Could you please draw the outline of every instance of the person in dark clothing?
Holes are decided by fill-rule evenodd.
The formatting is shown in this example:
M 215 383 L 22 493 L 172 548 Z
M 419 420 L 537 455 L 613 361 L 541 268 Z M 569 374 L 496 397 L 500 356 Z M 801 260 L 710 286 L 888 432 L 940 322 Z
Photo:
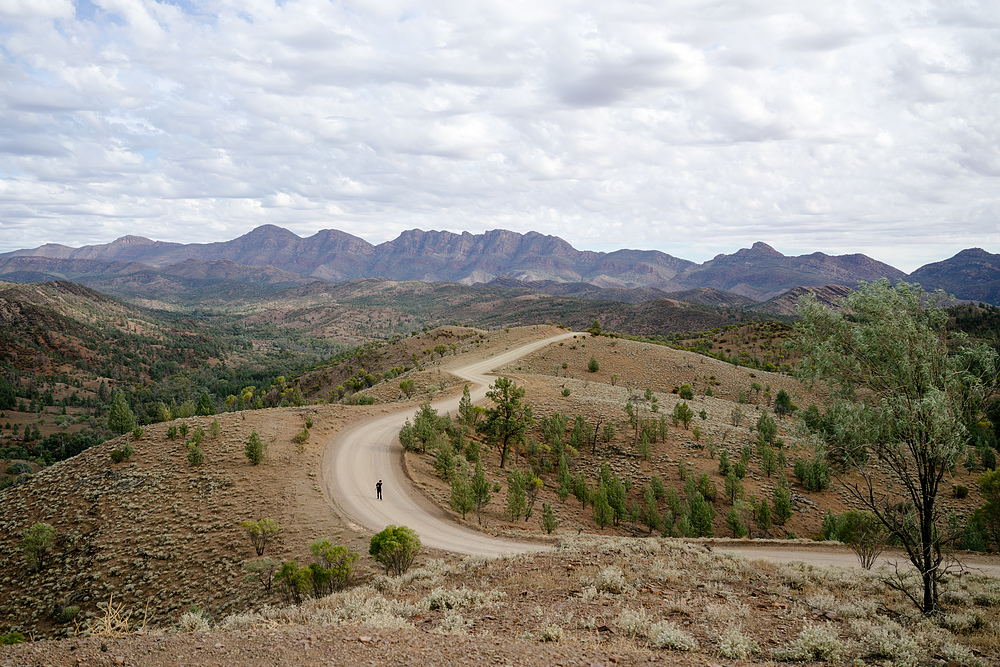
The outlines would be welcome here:
M 377 499 L 381 500 L 382 498 L 382 480 L 379 480 L 376 485 Z

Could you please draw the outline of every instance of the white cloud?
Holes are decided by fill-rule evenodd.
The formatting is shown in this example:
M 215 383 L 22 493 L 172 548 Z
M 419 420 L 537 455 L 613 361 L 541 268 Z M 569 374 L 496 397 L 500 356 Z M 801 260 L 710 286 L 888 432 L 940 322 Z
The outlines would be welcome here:
M 203 3 L 114 0 L 83 2 L 0 0 L 0 251 L 57 241 L 71 245 L 108 241 L 127 232 L 183 242 L 228 239 L 269 221 L 302 234 L 337 227 L 379 243 L 410 227 L 478 231 L 499 227 L 555 234 L 582 248 L 651 247 L 699 261 L 763 239 L 782 252 L 864 252 L 907 271 L 973 245 L 1000 251 L 1000 158 L 998 128 L 1000 9 L 984 1 L 958 6 L 945 0 L 836 3 L 636 3 L 421 0 L 213 0 Z

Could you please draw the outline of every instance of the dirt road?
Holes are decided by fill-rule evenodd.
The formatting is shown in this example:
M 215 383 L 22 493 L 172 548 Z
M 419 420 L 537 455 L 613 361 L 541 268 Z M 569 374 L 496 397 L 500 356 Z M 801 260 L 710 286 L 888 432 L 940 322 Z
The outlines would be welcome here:
M 324 491 L 348 520 L 375 531 L 380 531 L 388 525 L 405 525 L 417 531 L 424 546 L 473 555 L 491 555 L 544 549 L 543 545 L 498 539 L 457 525 L 439 508 L 414 489 L 402 467 L 402 449 L 397 440 L 398 431 L 415 410 L 411 407 L 362 422 L 338 434 L 327 443 L 322 470 Z M 579 334 L 570 332 L 530 343 L 448 370 L 469 382 L 473 402 L 482 401 L 494 377 L 487 374 L 491 369 L 505 365 L 535 350 Z M 439 413 L 456 413 L 460 396 L 454 396 L 431 403 Z M 383 500 L 378 500 L 375 493 L 376 483 L 381 479 L 383 483 Z
M 448 515 L 416 489 L 403 470 L 402 449 L 397 440 L 398 429 L 415 413 L 413 406 L 356 424 L 333 437 L 326 445 L 322 470 L 324 491 L 348 521 L 377 532 L 389 525 L 405 525 L 415 530 L 425 546 L 470 555 L 492 555 L 545 549 L 544 545 L 501 539 L 457 525 Z M 716 545 L 716 549 L 739 553 L 748 558 L 782 562 L 800 561 L 819 566 L 859 567 L 857 558 L 849 549 L 830 546 L 747 546 L 731 547 Z M 496 378 L 488 372 L 553 343 L 582 334 L 570 332 L 529 343 L 447 369 L 453 374 L 469 382 L 472 402 L 483 402 L 490 383 Z M 1000 564 L 988 557 L 962 557 L 970 571 L 1000 577 Z M 431 403 L 439 413 L 457 413 L 459 396 L 451 396 Z M 895 560 L 906 566 L 906 558 L 899 554 L 887 554 L 879 560 L 878 566 L 889 568 Z M 375 484 L 381 479 L 383 483 L 383 500 L 376 499 Z

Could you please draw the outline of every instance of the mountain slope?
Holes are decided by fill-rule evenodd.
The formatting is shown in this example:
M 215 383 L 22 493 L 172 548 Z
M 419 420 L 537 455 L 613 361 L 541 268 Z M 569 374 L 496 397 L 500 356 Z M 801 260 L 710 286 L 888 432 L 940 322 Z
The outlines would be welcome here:
M 965 249 L 947 260 L 926 265 L 910 274 L 908 281 L 918 283 L 926 289 L 942 289 L 960 299 L 985 302 L 1000 306 L 1000 254 L 992 254 L 980 248 Z
M 762 242 L 699 264 L 656 251 L 622 249 L 609 253 L 576 250 L 562 238 L 533 232 L 523 234 L 506 230 L 492 230 L 481 234 L 407 230 L 394 239 L 376 246 L 340 230 L 323 230 L 305 239 L 274 225 L 264 225 L 230 241 L 202 244 L 166 243 L 129 235 L 108 244 L 74 248 L 53 244 L 0 256 L 8 269 L 2 274 L 22 279 L 36 278 L 39 267 L 24 265 L 16 272 L 11 262 L 33 256 L 78 262 L 86 261 L 138 263 L 160 270 L 188 261 L 207 262 L 227 261 L 246 266 L 265 266 L 301 276 L 336 282 L 375 277 L 394 281 L 454 282 L 468 285 L 489 282 L 503 276 L 525 282 L 588 283 L 600 288 L 653 290 L 677 292 L 706 288 L 736 294 L 759 302 L 774 298 L 796 287 L 818 287 L 834 284 L 853 287 L 860 281 L 908 279 L 904 272 L 861 254 L 833 256 L 821 252 L 789 257 Z M 934 287 L 941 286 L 961 297 L 1000 303 L 1000 259 L 980 249 L 965 250 L 950 260 L 918 269 L 910 278 Z M 281 277 L 241 275 L 229 266 L 227 280 L 273 284 Z M 99 274 L 107 270 L 76 265 L 77 274 Z M 57 278 L 78 279 L 66 268 Z M 123 266 L 117 270 L 135 272 L 136 268 Z

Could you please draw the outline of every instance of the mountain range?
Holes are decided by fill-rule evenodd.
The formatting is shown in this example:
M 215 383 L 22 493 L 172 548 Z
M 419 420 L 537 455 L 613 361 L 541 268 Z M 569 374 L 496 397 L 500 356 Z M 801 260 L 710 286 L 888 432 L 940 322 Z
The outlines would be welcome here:
M 196 281 L 224 281 L 231 285 L 288 287 L 316 280 L 335 282 L 374 278 L 398 281 L 451 282 L 466 284 L 515 281 L 547 293 L 631 301 L 690 293 L 696 301 L 719 299 L 718 291 L 734 294 L 755 302 L 766 302 L 798 287 L 847 286 L 883 278 L 920 283 L 925 289 L 944 289 L 958 298 L 1000 305 L 1000 256 L 978 248 L 966 249 L 949 259 L 924 266 L 909 274 L 861 254 L 832 256 L 821 252 L 787 257 L 762 241 L 728 255 L 724 253 L 700 264 L 652 250 L 619 250 L 609 253 L 577 250 L 561 238 L 533 232 L 522 234 L 506 230 L 492 230 L 481 234 L 412 230 L 377 246 L 341 230 L 323 230 L 305 239 L 281 227 L 266 224 L 230 241 L 201 244 L 155 241 L 139 236 L 125 236 L 111 243 L 74 248 L 54 243 L 0 255 L 0 279 L 23 282 L 63 279 L 92 284 L 118 281 L 120 292 L 179 289 Z M 624 290 L 639 292 L 626 297 Z

